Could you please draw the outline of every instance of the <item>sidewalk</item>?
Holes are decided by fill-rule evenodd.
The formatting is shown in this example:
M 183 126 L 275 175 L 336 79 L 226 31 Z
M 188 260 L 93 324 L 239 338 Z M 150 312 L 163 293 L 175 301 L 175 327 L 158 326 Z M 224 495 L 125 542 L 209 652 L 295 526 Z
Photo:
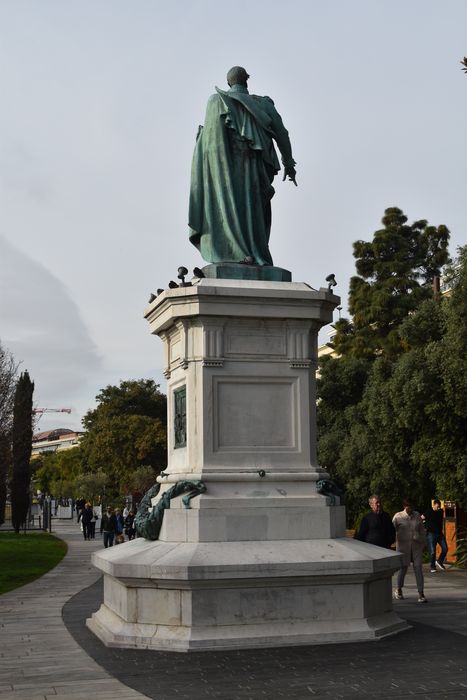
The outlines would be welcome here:
M 413 578 L 409 573 L 404 591 L 406 600 L 394 602 L 396 611 L 413 625 L 410 631 L 375 642 L 227 652 L 202 652 L 186 654 L 105 648 L 84 625 L 85 618 L 98 608 L 102 597 L 102 581 L 89 563 L 89 553 L 101 546 L 100 540 L 85 542 L 75 522 L 54 521 L 57 533 L 69 543 L 69 553 L 57 567 L 39 580 L 0 597 L 1 641 L 0 700 L 57 700 L 106 699 L 127 700 L 148 697 L 157 700 L 257 700 L 329 698 L 431 698 L 440 699 L 467 698 L 467 571 L 450 570 L 445 573 L 426 574 L 425 593 L 430 603 L 419 605 Z
M 62 608 L 75 594 L 98 580 L 100 575 L 90 563 L 90 552 L 102 547 L 101 538 L 86 542 L 74 518 L 69 521 L 53 520 L 54 533 L 68 543 L 68 553 L 59 565 L 40 578 L 22 587 L 0 596 L 0 700 L 35 700 L 41 698 L 60 700 L 136 700 L 146 697 L 121 683 L 99 665 L 80 647 L 67 630 L 62 620 Z

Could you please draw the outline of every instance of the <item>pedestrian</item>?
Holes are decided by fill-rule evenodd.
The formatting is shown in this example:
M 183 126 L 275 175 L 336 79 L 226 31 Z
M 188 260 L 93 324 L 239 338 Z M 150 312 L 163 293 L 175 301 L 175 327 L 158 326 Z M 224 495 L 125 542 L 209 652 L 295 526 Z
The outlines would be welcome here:
M 124 520 L 120 509 L 116 507 L 115 512 L 115 514 L 117 523 L 117 527 L 116 532 L 118 540 L 118 544 L 125 540 L 124 539 Z M 123 536 L 123 541 L 122 539 Z
M 76 502 L 76 506 L 77 520 L 78 524 L 80 522 L 81 516 L 84 509 L 85 505 L 86 502 L 84 498 L 80 497 Z
M 117 530 L 117 522 L 115 514 L 109 505 L 106 510 L 101 519 L 100 532 L 103 536 L 103 542 L 105 548 L 113 546 L 114 540 Z
M 374 493 L 369 499 L 369 503 L 371 511 L 363 517 L 358 532 L 355 537 L 358 540 L 389 549 L 395 540 L 395 529 L 389 514 L 383 510 L 380 496 Z
M 125 506 L 123 510 L 123 517 L 124 521 L 128 516 L 129 512 L 129 509 L 127 505 L 125 503 Z
M 135 538 L 136 530 L 135 532 L 134 524 L 135 514 L 133 510 L 130 510 L 124 522 L 125 524 L 125 533 L 130 541 Z
M 92 523 L 94 515 L 93 510 L 91 505 L 88 501 L 85 505 L 81 515 L 81 519 L 84 539 L 87 540 L 91 539 Z
M 422 565 L 422 556 L 426 541 L 424 525 L 420 514 L 414 510 L 413 505 L 411 500 L 407 498 L 403 502 L 404 509 L 395 514 L 392 521 L 396 532 L 396 551 L 402 554 L 402 566 L 397 575 L 397 586 L 395 590 L 394 597 L 399 600 L 404 598 L 402 590 L 409 564 L 412 562 L 418 591 L 418 603 L 427 603 L 424 593 L 424 581 Z
M 99 517 L 97 512 L 92 506 L 93 516 L 89 526 L 90 537 L 88 538 L 92 539 L 95 539 L 95 535 L 96 523 Z
M 445 571 L 444 561 L 446 557 L 448 550 L 446 539 L 443 532 L 444 512 L 439 499 L 434 499 L 432 507 L 421 516 L 425 524 L 427 543 L 430 554 L 431 573 L 436 573 L 437 569 Z M 438 559 L 436 559 L 436 549 L 438 544 L 441 548 L 441 553 Z

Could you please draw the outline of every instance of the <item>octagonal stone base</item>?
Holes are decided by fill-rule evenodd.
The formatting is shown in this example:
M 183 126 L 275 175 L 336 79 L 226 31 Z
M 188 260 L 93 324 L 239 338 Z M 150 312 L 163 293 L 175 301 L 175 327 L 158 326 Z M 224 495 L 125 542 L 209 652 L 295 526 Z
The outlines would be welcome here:
M 179 651 L 219 650 L 374 640 L 406 629 L 410 626 L 393 612 L 391 597 L 391 574 L 401 566 L 399 556 L 390 551 L 345 538 L 316 540 L 185 543 L 151 542 L 141 539 L 94 553 L 93 564 L 104 572 L 105 602 L 86 624 L 107 646 Z
M 152 333 L 161 337 L 164 348 L 164 373 L 168 380 L 168 465 L 159 478 L 161 489 L 152 506 L 178 481 L 202 480 L 207 489 L 185 508 L 180 495 L 170 501 L 157 541 L 137 540 L 94 553 L 93 564 L 105 574 L 104 603 L 86 624 L 108 646 L 180 651 L 247 648 L 370 640 L 401 631 L 409 626 L 392 611 L 391 576 L 400 567 L 400 556 L 387 550 L 344 538 L 344 506 L 318 482 L 329 477 L 316 458 L 315 376 L 318 330 L 328 322 L 340 300 L 327 289 L 315 290 L 305 283 L 251 279 L 217 279 L 218 269 L 191 286 L 166 290 L 150 303 L 145 312 Z M 252 268 L 240 265 L 229 276 L 248 277 Z M 276 274 L 277 268 L 262 268 L 264 275 Z

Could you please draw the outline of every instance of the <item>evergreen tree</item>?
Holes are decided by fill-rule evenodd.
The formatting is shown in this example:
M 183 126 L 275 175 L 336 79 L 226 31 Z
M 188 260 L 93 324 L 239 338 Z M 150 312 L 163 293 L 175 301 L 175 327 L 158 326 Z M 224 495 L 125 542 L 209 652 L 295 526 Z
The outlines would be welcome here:
M 29 506 L 30 497 L 29 493 L 30 485 L 30 458 L 31 454 L 33 429 L 32 412 L 34 384 L 30 379 L 29 375 L 27 370 L 19 376 L 14 397 L 12 441 L 13 470 L 11 484 L 12 524 L 18 534 L 21 525 L 25 522 Z
M 340 355 L 351 354 L 358 357 L 372 357 L 381 352 L 393 356 L 404 350 L 397 330 L 400 323 L 426 299 L 432 295 L 431 285 L 434 277 L 439 276 L 441 268 L 448 262 L 448 250 L 449 232 L 445 225 L 429 226 L 426 220 L 419 220 L 408 226 L 407 218 L 399 208 L 386 209 L 382 222 L 385 227 L 375 232 L 371 242 L 357 241 L 353 245 L 357 274 L 350 279 L 349 310 L 352 315 L 352 322 L 344 319 L 336 323 L 336 335 L 332 344 Z
M 0 342 L 0 525 L 4 523 L 7 483 L 8 476 L 11 470 L 11 436 L 13 416 L 13 403 L 16 380 L 17 366 L 11 353 L 3 347 Z
M 11 432 L 9 431 L 5 433 L 0 431 L 0 526 L 5 522 L 5 510 L 7 491 L 7 483 L 8 475 L 11 469 Z
M 403 422 L 402 415 L 408 417 L 411 402 L 420 408 L 427 397 L 436 395 L 432 376 L 428 371 L 418 378 L 416 372 L 427 343 L 440 341 L 445 331 L 439 301 L 433 298 L 432 281 L 449 259 L 447 248 L 449 232 L 445 226 L 433 227 L 423 220 L 408 226 L 407 218 L 399 208 L 385 210 L 383 229 L 376 231 L 372 242 L 358 241 L 354 244 L 357 274 L 350 280 L 349 307 L 353 318 L 339 320 L 335 326 L 337 332 L 332 344 L 339 356 L 322 360 L 317 386 L 318 394 L 318 450 L 320 462 L 346 492 L 350 523 L 366 505 L 370 492 L 380 492 L 395 508 L 404 494 L 424 501 L 434 486 L 433 473 L 426 463 L 414 462 L 413 449 L 420 428 L 421 414 L 417 414 L 418 425 Z M 401 399 L 407 395 L 407 402 L 402 411 Z M 407 393 L 410 387 L 413 391 L 409 399 Z
M 436 484 L 437 492 L 447 498 L 460 501 L 467 508 L 467 375 L 466 368 L 467 346 L 467 245 L 459 250 L 459 256 L 453 272 L 451 293 L 444 299 L 441 307 L 443 314 L 443 334 L 439 341 L 425 346 L 425 362 L 432 376 L 433 397 L 425 412 L 429 416 L 425 426 L 425 440 L 415 456 L 419 463 L 424 463 L 431 473 Z

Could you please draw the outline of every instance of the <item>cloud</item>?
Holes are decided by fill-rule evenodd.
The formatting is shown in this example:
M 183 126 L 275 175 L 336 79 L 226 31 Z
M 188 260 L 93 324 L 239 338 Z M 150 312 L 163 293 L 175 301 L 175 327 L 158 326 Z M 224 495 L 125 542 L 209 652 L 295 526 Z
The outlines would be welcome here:
M 0 185 L 6 193 L 22 194 L 34 201 L 42 203 L 48 200 L 50 196 L 51 181 L 49 175 L 46 171 L 46 165 L 38 154 L 33 149 L 26 146 L 23 142 L 15 141 L 14 137 L 10 137 L 9 141 L 0 151 Z
M 16 248 L 0 235 L 0 339 L 21 364 L 21 369 L 27 369 L 35 383 L 35 401 L 46 407 L 65 407 L 84 394 L 87 384 L 94 381 L 96 374 L 101 369 L 101 359 L 94 343 L 81 317 L 77 306 L 65 285 L 48 269 Z

